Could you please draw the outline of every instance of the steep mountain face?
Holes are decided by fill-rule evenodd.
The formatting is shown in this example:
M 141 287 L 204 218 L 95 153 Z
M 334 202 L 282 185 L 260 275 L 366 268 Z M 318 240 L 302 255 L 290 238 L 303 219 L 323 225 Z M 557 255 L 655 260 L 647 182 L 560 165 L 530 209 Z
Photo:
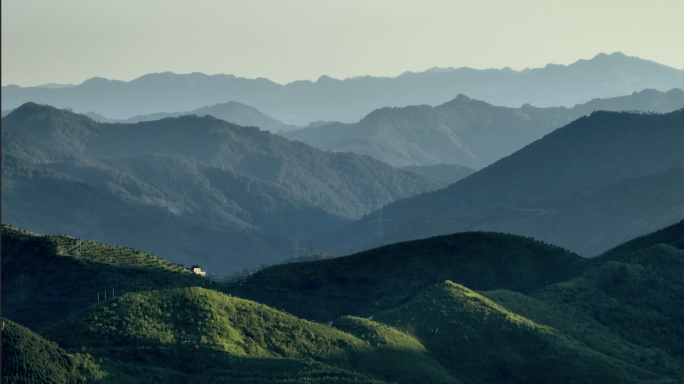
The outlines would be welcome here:
M 348 246 L 335 241 L 336 238 L 354 239 L 356 246 L 347 248 L 353 250 L 367 249 L 384 244 L 464 230 L 502 230 L 546 240 L 558 241 L 561 245 L 586 256 L 595 255 L 633 236 L 643 234 L 675 221 L 681 193 L 681 171 L 677 169 L 684 161 L 684 109 L 666 114 L 648 114 L 605 112 L 595 112 L 551 133 L 511 155 L 444 189 L 395 202 L 382 209 L 385 235 L 381 238 L 367 230 L 368 222 L 378 217 L 376 212 L 329 236 L 327 241 L 331 249 Z
M 477 168 L 482 168 L 520 149 L 554 130 L 584 115 L 588 115 L 597 110 L 625 110 L 663 112 L 671 112 L 684 106 L 684 90 L 674 89 L 667 92 L 646 90 L 627 96 L 605 99 L 595 99 L 587 103 L 569 107 L 537 108 L 526 104 L 519 108 L 499 107 L 461 95 L 451 101 L 435 107 L 425 105 L 400 108 L 384 108 L 373 112 L 355 124 L 334 123 L 285 133 L 282 135 L 325 150 L 354 152 L 371 156 L 396 166 L 431 165 L 440 163 L 459 164 Z
M 64 227 L 81 237 L 124 244 L 162 255 L 177 262 L 204 263 L 216 273 L 226 273 L 273 263 L 285 258 L 281 251 L 291 247 L 291 240 L 325 231 L 391 201 L 444 186 L 445 182 L 397 169 L 373 159 L 352 154 L 328 153 L 254 128 L 240 127 L 212 117 L 186 116 L 136 124 L 103 124 L 73 113 L 28 103 L 3 119 L 3 220 L 41 233 L 57 233 Z
M 393 78 L 369 76 L 338 80 L 323 76 L 315 82 L 301 81 L 281 85 L 266 79 L 248 79 L 227 75 L 206 75 L 199 73 L 179 75 L 170 72 L 145 75 L 129 82 L 94 78 L 74 87 L 55 89 L 32 87 L 23 88 L 13 85 L 2 87 L 2 109 L 13 109 L 28 101 L 50 104 L 62 108 L 69 107 L 81 112 L 92 111 L 110 117 L 123 119 L 136 115 L 155 113 L 161 111 L 186 111 L 217 103 L 235 101 L 250 105 L 280 121 L 301 126 L 318 120 L 354 122 L 376 109 L 388 106 L 439 105 L 461 93 L 499 105 L 514 107 L 527 103 L 541 107 L 556 106 L 570 106 L 597 97 L 613 97 L 649 88 L 665 91 L 674 87 L 684 88 L 684 71 L 617 52 L 609 55 L 600 54 L 589 60 L 580 60 L 567 66 L 550 64 L 543 68 L 527 69 L 523 71 L 461 68 L 435 69 L 419 73 L 408 72 Z
M 210 115 L 222 120 L 235 124 L 243 126 L 254 126 L 271 132 L 288 131 L 300 128 L 301 127 L 285 124 L 266 115 L 254 108 L 238 102 L 231 101 L 231 102 L 200 108 L 186 112 L 160 112 L 144 115 L 139 115 L 131 117 L 127 119 L 110 119 L 105 117 L 100 114 L 91 112 L 83 114 L 97 121 L 107 123 L 134 123 L 158 120 L 169 117 L 177 117 L 185 115 L 197 115 L 199 116 Z M 3 116 L 6 114 L 3 110 Z

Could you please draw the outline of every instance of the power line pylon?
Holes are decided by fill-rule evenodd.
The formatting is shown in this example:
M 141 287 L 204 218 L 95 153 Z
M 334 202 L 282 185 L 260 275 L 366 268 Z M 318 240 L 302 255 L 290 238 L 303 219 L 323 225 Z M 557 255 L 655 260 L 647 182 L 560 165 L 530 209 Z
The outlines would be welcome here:
M 369 222 L 369 224 L 372 223 L 377 222 L 377 237 L 380 237 L 384 235 L 384 229 L 383 222 L 388 221 L 394 221 L 391 219 L 383 219 L 382 216 L 382 208 L 380 208 L 378 215 L 378 219 Z

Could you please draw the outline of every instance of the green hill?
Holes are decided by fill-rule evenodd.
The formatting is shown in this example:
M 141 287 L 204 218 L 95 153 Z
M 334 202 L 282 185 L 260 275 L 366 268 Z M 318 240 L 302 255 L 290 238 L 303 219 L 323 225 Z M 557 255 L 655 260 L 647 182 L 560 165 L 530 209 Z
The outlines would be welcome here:
M 469 232 L 389 245 L 349 256 L 315 262 L 280 265 L 267 268 L 228 288 L 228 292 L 286 310 L 304 318 L 326 321 L 345 315 L 366 316 L 404 303 L 421 291 L 440 281 L 451 280 L 478 290 L 505 289 L 526 293 L 530 293 L 555 282 L 564 281 L 580 274 L 587 264 L 585 260 L 563 249 L 518 236 L 494 233 Z
M 654 374 L 601 354 L 549 327 L 537 324 L 528 319 L 508 311 L 486 298 L 460 285 L 447 281 L 426 290 L 404 305 L 375 315 L 374 320 L 391 325 L 418 338 L 431 352 L 439 362 L 455 376 L 463 378 L 464 382 L 533 383 L 646 382 L 659 378 Z
M 89 355 L 85 354 L 70 355 L 55 343 L 45 339 L 39 335 L 20 325 L 6 318 L 2 318 L 2 384 L 22 384 L 26 383 L 37 384 L 68 384 L 83 383 L 88 381 L 100 379 L 105 375 Z
M 684 295 L 684 283 L 681 278 L 684 273 L 684 251 L 664 244 L 660 244 L 625 256 L 616 260 L 596 260 L 597 265 L 578 277 L 567 282 L 551 285 L 533 296 L 560 309 L 567 308 L 581 312 L 609 328 L 613 332 L 632 343 L 645 347 L 658 349 L 662 353 L 653 355 L 653 359 L 659 359 L 658 355 L 668 355 L 680 359 L 684 358 L 684 325 L 681 321 L 684 316 L 684 310 L 681 305 Z
M 101 302 L 105 302 L 105 290 L 109 299 L 114 288 L 114 295 L 146 290 L 207 284 L 206 280 L 176 265 L 142 252 L 129 248 L 107 245 L 63 235 L 42 236 L 2 224 L 2 304 L 3 316 L 9 317 L 34 330 L 39 331 L 98 302 L 98 294 Z
M 309 360 L 300 360 L 284 358 L 265 358 L 237 357 L 212 348 L 188 346 L 177 346 L 173 348 L 145 349 L 132 348 L 95 350 L 100 356 L 94 359 L 89 353 L 68 353 L 54 342 L 50 341 L 20 325 L 3 318 L 2 337 L 2 382 L 10 384 L 71 384 L 93 382 L 104 384 L 133 383 L 193 383 L 202 384 L 231 383 L 260 384 L 291 383 L 378 384 L 383 383 L 366 375 Z M 76 348 L 79 352 L 85 348 Z
M 390 245 L 351 256 L 271 266 L 233 285 L 214 284 L 198 287 L 204 280 L 176 265 L 131 249 L 86 242 L 67 236 L 42 236 L 3 225 L 3 310 L 41 330 L 42 338 L 17 325 L 3 337 L 3 359 L 6 336 L 19 333 L 26 341 L 12 341 L 23 354 L 7 368 L 20 377 L 58 376 L 107 384 L 124 382 L 241 383 L 550 383 L 677 383 L 684 377 L 684 309 L 684 251 L 681 247 L 684 227 L 682 222 L 624 244 L 596 258 L 583 259 L 560 248 L 519 236 L 482 232 L 463 233 Z M 117 298 L 98 302 L 88 294 L 112 283 L 130 288 L 125 294 L 116 286 Z
M 261 365 L 278 358 L 286 372 L 298 367 L 298 362 L 319 362 L 316 366 L 328 375 L 345 373 L 358 379 L 371 375 L 377 379 L 408 383 L 420 377 L 430 382 L 457 383 L 439 365 L 427 356 L 423 347 L 409 337 L 382 326 L 383 333 L 392 335 L 396 343 L 381 343 L 369 342 L 326 325 L 306 321 L 257 303 L 201 288 L 185 288 L 168 290 L 131 293 L 99 305 L 95 305 L 45 331 L 46 336 L 56 340 L 67 348 L 84 348 L 95 356 L 110 361 L 123 361 L 127 364 L 158 367 L 184 374 L 202 371 L 196 367 L 173 367 L 164 356 L 188 353 L 184 358 L 193 361 L 201 359 L 213 349 L 215 356 L 199 365 L 216 370 L 226 369 L 221 365 L 212 366 L 219 356 L 228 359 L 241 358 L 252 363 L 242 368 L 243 374 L 252 373 Z M 417 359 L 422 363 L 420 371 L 408 376 L 398 376 L 388 367 L 399 367 Z M 271 367 L 268 372 L 276 371 Z
M 415 338 L 390 326 L 367 319 L 349 316 L 345 316 L 332 322 L 333 326 L 368 342 L 374 347 L 374 359 L 369 359 L 364 365 L 364 371 L 373 373 L 373 377 L 378 377 L 390 382 L 429 383 L 457 383 L 446 369 L 436 362 L 428 350 Z
M 535 293 L 530 297 L 508 291 L 490 291 L 483 294 L 509 310 L 529 318 L 539 323 L 554 327 L 602 353 L 671 377 L 682 377 L 684 373 L 684 346 L 681 342 L 684 329 L 680 320 L 683 315 L 680 304 L 684 294 L 684 284 L 681 279 L 684 269 L 684 252 L 680 241 L 684 236 L 684 221 L 644 236 L 640 237 L 619 246 L 590 261 L 591 265 L 583 274 L 566 282 L 551 285 Z

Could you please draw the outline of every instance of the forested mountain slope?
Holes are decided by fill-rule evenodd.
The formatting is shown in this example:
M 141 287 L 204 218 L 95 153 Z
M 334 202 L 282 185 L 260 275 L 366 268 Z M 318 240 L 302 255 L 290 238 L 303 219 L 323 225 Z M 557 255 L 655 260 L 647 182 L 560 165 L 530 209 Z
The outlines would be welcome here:
M 410 239 L 468 230 L 494 230 L 511 232 L 555 242 L 585 256 L 595 255 L 635 236 L 647 233 L 678 220 L 681 191 L 681 166 L 684 160 L 684 109 L 666 114 L 646 114 L 622 112 L 595 112 L 551 133 L 511 155 L 441 190 L 398 201 L 383 208 L 384 237 L 368 230 L 369 222 L 379 217 L 377 212 L 331 234 L 326 241 L 331 249 L 359 250 Z M 336 238 L 347 238 L 346 244 L 335 242 Z M 593 223 L 591 217 L 602 216 Z
M 287 257 L 282 251 L 291 247 L 295 240 L 330 229 L 394 200 L 445 186 L 443 181 L 394 168 L 371 158 L 353 154 L 329 153 L 253 128 L 237 126 L 211 117 L 185 116 L 135 124 L 105 124 L 68 111 L 27 103 L 3 119 L 3 221 L 41 233 L 57 233 L 64 228 L 81 237 L 131 246 L 161 255 L 177 262 L 197 262 L 219 274 L 275 263 Z

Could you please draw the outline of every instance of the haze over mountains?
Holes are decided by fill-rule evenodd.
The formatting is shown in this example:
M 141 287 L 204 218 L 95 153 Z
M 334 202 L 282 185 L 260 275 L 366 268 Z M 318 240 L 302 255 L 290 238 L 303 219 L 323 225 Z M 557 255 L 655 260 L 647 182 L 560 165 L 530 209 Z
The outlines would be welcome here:
M 579 119 L 547 135 L 543 138 L 444 189 L 395 202 L 382 209 L 385 232 L 381 237 L 368 229 L 369 222 L 380 217 L 378 211 L 329 235 L 324 242 L 335 252 L 348 252 L 406 240 L 469 230 L 501 230 L 549 241 L 586 256 L 593 256 L 634 236 L 646 233 L 680 218 L 684 195 L 682 191 L 682 166 L 684 159 L 684 109 L 666 114 L 648 114 L 600 111 Z
M 197 115 L 199 116 L 210 115 L 222 120 L 235 124 L 245 126 L 254 126 L 271 132 L 286 131 L 297 129 L 301 127 L 285 124 L 268 116 L 249 106 L 236 102 L 230 102 L 226 103 L 196 109 L 188 112 L 161 112 L 144 115 L 134 116 L 124 120 L 112 119 L 107 118 L 99 114 L 90 112 L 83 114 L 99 122 L 116 123 L 135 123 L 145 121 L 151 121 L 169 117 L 178 117 L 184 115 Z
M 399 108 L 383 108 L 374 111 L 356 123 L 350 124 L 334 123 L 282 133 L 286 137 L 307 143 L 320 149 L 343 152 L 352 152 L 368 155 L 398 167 L 416 165 L 457 164 L 475 168 L 482 168 L 512 153 L 552 131 L 584 115 L 588 115 L 597 110 L 670 112 L 684 107 L 684 90 L 672 89 L 666 92 L 646 90 L 629 95 L 605 99 L 597 99 L 569 108 L 562 107 L 538 108 L 525 104 L 520 109 L 496 106 L 461 95 L 450 101 L 436 107 L 424 105 Z
M 87 117 L 56 108 L 29 103 L 3 118 L 3 221 L 43 233 L 59 233 L 66 229 L 79 236 L 126 245 L 163 255 L 172 261 L 201 264 L 215 273 L 228 273 L 286 259 L 282 251 L 292 247 L 296 239 L 330 229 L 395 200 L 443 187 L 446 183 L 430 177 L 396 169 L 372 158 L 349 153 L 330 153 L 253 128 L 239 126 L 211 117 L 185 116 L 135 124 L 116 124 L 98 123 Z
M 675 87 L 684 88 L 684 70 L 672 68 L 650 61 L 617 53 L 600 54 L 589 60 L 580 60 L 568 66 L 550 64 L 543 68 L 515 71 L 508 68 L 480 70 L 468 68 L 433 69 L 418 73 L 408 72 L 393 78 L 369 76 L 338 80 L 323 76 L 315 82 L 301 81 L 281 85 L 264 78 L 246 79 L 228 75 L 206 75 L 199 73 L 180 75 L 169 72 L 145 75 L 130 82 L 93 78 L 73 87 L 61 88 L 28 87 L 24 88 L 13 85 L 2 87 L 2 110 L 13 109 L 28 101 L 48 104 L 60 108 L 71 108 L 79 112 L 95 112 L 107 117 L 121 119 L 164 111 L 187 111 L 218 103 L 237 101 L 251 106 L 284 123 L 302 126 L 314 121 L 339 121 L 349 123 L 357 121 L 375 109 L 391 106 L 401 107 L 409 105 L 441 105 L 460 93 L 497 105 L 517 107 L 527 103 L 540 107 L 563 106 L 569 107 L 596 98 L 614 97 L 649 88 L 666 91 Z

